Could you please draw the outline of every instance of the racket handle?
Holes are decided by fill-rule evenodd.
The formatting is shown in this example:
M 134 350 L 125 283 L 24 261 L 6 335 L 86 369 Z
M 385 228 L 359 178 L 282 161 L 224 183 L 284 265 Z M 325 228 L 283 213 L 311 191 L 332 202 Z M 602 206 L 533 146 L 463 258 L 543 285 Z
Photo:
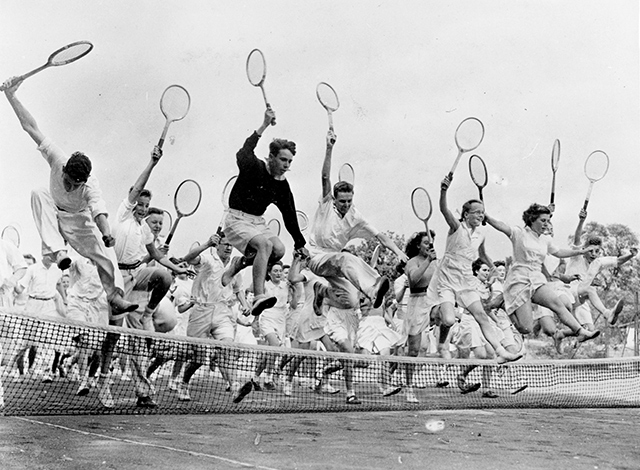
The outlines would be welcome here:
M 271 125 L 274 126 L 276 125 L 276 119 L 274 116 L 271 121 Z M 268 102 L 267 104 L 267 109 L 271 110 L 272 109 L 270 104 Z
M 20 76 L 16 77 L 12 80 L 5 86 L 4 84 L 0 86 L 0 92 L 4 92 L 8 88 L 12 87 L 17 83 L 22 81 L 43 70 L 51 64 L 47 63 L 47 64 L 43 65 L 27 73 Z
M 220 238 L 224 238 L 225 236 L 224 232 L 223 231 L 221 224 L 220 226 L 218 226 L 216 233 Z
M 585 199 L 582 210 L 586 212 L 588 206 L 589 200 L 590 199 Z

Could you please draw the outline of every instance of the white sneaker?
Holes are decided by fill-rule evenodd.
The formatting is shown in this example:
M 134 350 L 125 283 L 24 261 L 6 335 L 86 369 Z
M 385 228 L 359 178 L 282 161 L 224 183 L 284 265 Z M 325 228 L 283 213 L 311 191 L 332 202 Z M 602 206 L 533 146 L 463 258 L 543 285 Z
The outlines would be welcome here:
M 132 379 L 132 377 L 129 371 L 127 370 L 125 373 L 124 372 L 120 378 L 121 381 L 131 381 Z
M 99 393 L 99 399 L 103 406 L 107 408 L 115 408 L 115 402 L 111 394 L 110 387 L 108 382 L 108 378 L 100 384 Z
M 178 386 L 178 400 L 183 401 L 190 401 L 191 399 L 188 389 L 188 384 L 185 383 L 181 381 L 179 385 Z
M 388 385 L 382 389 L 382 394 L 384 397 L 388 397 L 396 394 L 400 392 L 402 388 L 401 386 L 388 384 L 390 385 Z
M 90 377 L 89 380 L 89 385 L 91 388 L 95 388 L 96 387 L 98 382 L 96 377 Z
M 85 396 L 89 393 L 90 389 L 87 377 L 84 377 L 82 380 L 76 393 L 77 396 Z
M 230 391 L 234 397 L 235 396 L 238 394 L 238 393 L 241 387 L 240 383 L 238 382 L 233 382 L 230 386 Z
M 284 381 L 282 385 L 284 395 L 287 396 L 291 396 L 292 394 L 293 385 L 292 382 L 286 381 Z
M 340 390 L 335 388 L 331 385 L 328 383 L 324 383 L 324 382 L 320 385 L 319 390 L 319 392 L 325 394 L 336 394 L 340 392 Z
M 405 394 L 406 400 L 409 403 L 419 403 L 419 401 L 415 395 L 415 394 L 412 387 L 407 387 Z
M 40 381 L 43 383 L 52 383 L 53 381 L 53 377 L 51 373 L 50 372 L 46 372 L 43 376 L 42 380 Z

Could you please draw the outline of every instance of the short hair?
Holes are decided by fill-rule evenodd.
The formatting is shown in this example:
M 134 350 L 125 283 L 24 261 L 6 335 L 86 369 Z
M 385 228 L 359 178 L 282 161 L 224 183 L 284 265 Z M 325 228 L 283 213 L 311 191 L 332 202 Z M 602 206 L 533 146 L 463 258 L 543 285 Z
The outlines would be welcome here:
M 274 138 L 269 145 L 269 155 L 273 157 L 277 156 L 280 151 L 284 149 L 289 150 L 295 157 L 296 151 L 296 146 L 295 142 L 284 139 Z
M 339 181 L 334 185 L 333 190 L 333 194 L 334 198 L 337 198 L 339 192 L 347 193 L 354 193 L 354 188 L 352 184 L 348 182 L 344 181 Z
M 478 272 L 483 265 L 487 265 L 487 263 L 483 260 L 479 258 L 472 262 L 472 271 L 474 276 L 476 276 Z
M 63 167 L 63 172 L 67 174 L 71 179 L 77 183 L 83 183 L 87 181 L 91 173 L 92 167 L 91 161 L 89 159 L 83 152 L 74 152 Z
M 603 242 L 601 237 L 597 235 L 589 235 L 586 239 L 584 245 L 586 247 L 591 246 L 595 246 L 602 247 Z
M 140 192 L 138 196 L 139 197 L 147 197 L 151 199 L 152 198 L 152 194 L 151 191 L 145 188 L 143 188 Z M 132 185 L 129 190 L 129 194 L 130 193 L 133 191 L 134 187 Z
M 147 216 L 153 215 L 155 214 L 164 216 L 164 210 L 157 207 L 149 207 L 147 214 Z
M 499 267 L 501 266 L 506 267 L 506 264 L 504 260 L 496 260 L 498 261 L 494 261 L 493 265 L 495 266 L 493 267 Z
M 529 206 L 529 208 L 522 213 L 522 218 L 524 222 L 527 227 L 531 227 L 532 223 L 536 221 L 541 215 L 546 214 L 551 215 L 552 213 L 548 207 L 537 203 L 534 203 Z
M 420 231 L 413 235 L 409 240 L 405 248 L 405 253 L 408 258 L 413 258 L 419 254 L 419 247 L 424 237 L 428 236 L 427 231 Z M 430 230 L 431 238 L 435 238 L 435 232 L 432 230 Z
M 472 204 L 476 204 L 475 203 L 484 205 L 484 203 L 478 199 L 471 199 L 464 203 L 462 207 L 460 219 L 458 220 L 463 221 L 464 217 L 471 209 Z

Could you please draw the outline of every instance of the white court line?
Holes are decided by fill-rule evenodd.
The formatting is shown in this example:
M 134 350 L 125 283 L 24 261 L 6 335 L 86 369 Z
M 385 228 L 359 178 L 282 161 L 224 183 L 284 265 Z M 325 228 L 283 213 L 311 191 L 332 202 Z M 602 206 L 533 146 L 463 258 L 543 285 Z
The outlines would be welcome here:
M 193 451 L 155 444 L 114 437 L 97 433 L 79 430 L 60 425 L 30 419 L 21 417 L 12 417 L 16 419 L 35 424 L 40 424 L 86 435 L 106 439 L 137 445 L 162 449 L 195 456 L 204 457 L 248 468 L 254 468 L 262 470 L 280 470 L 270 467 L 251 464 L 230 459 L 219 456 Z

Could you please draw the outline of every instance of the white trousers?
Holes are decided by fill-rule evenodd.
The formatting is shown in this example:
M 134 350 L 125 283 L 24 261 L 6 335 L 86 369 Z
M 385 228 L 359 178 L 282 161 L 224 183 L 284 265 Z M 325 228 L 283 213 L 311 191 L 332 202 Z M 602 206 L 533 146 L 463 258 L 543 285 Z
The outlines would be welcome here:
M 91 216 L 89 211 L 74 213 L 65 212 L 57 208 L 48 190 L 41 188 L 31 192 L 31 203 L 34 220 L 42 241 L 42 248 L 43 254 L 55 253 L 66 249 L 65 241 L 79 254 L 93 261 L 97 268 L 99 277 L 109 300 L 113 298 L 119 290 L 121 294 L 124 286 L 122 277 L 117 265 L 116 255 L 113 248 L 107 248 L 102 241 L 102 236 Z

